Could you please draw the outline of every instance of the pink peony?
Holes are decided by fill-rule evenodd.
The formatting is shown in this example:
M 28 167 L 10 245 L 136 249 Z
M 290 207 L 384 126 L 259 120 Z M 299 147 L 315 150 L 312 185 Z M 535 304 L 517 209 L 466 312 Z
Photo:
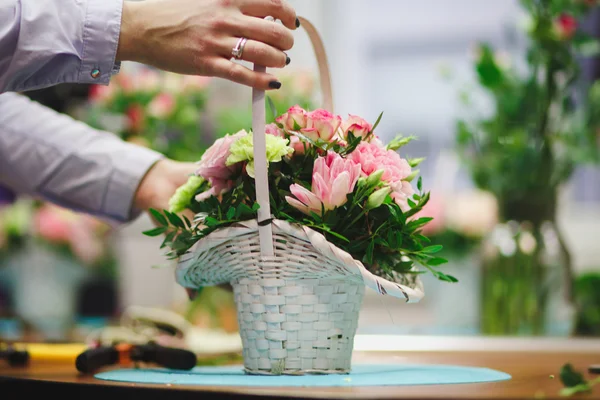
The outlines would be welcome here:
M 307 114 L 307 119 L 306 128 L 301 129 L 301 132 L 308 137 L 315 141 L 319 139 L 328 142 L 332 140 L 336 133 L 342 122 L 341 117 L 333 114 L 326 110 L 322 109 L 317 109 Z
M 413 188 L 410 182 L 406 181 L 398 181 L 391 184 L 392 191 L 390 195 L 396 204 L 400 207 L 403 212 L 409 211 L 411 208 L 408 203 L 408 199 L 412 197 L 415 193 Z
M 227 166 L 226 161 L 230 154 L 230 146 L 239 138 L 246 135 L 246 131 L 242 130 L 235 134 L 231 135 L 227 135 L 215 141 L 215 142 L 203 155 L 198 163 L 198 168 L 195 174 L 209 181 L 226 181 L 236 172 L 240 165 Z
M 411 167 L 405 159 L 402 159 L 398 153 L 392 150 L 387 150 L 375 143 L 361 142 L 353 152 L 347 157 L 356 163 L 361 165 L 363 175 L 368 176 L 377 171 L 383 168 L 384 172 L 382 180 L 389 183 L 394 183 L 406 179 L 411 173 Z
M 342 158 L 339 154 L 331 151 L 324 157 L 320 157 L 315 161 L 314 165 L 312 181 L 312 192 L 297 183 L 290 186 L 290 191 L 296 198 L 287 196 L 286 199 L 289 204 L 301 211 L 309 215 L 311 211 L 321 215 L 322 208 L 326 211 L 334 209 L 341 206 L 346 203 L 348 194 L 353 192 L 356 184 L 360 176 L 360 166 L 350 160 Z
M 360 137 L 365 138 L 373 131 L 373 126 L 361 117 L 350 114 L 348 119 L 342 123 L 342 128 L 343 138 L 347 140 L 349 132 L 352 132 L 355 137 Z
M 303 129 L 307 127 L 307 112 L 302 108 L 298 105 L 296 105 L 290 108 L 289 108 L 287 112 L 277 118 L 276 122 L 282 125 L 284 130 L 285 129 L 289 131 L 294 131 L 298 128 Z
M 148 106 L 148 113 L 156 118 L 163 119 L 168 117 L 174 112 L 176 103 L 174 98 L 172 95 L 165 93 L 161 93 L 156 96 L 150 103 Z

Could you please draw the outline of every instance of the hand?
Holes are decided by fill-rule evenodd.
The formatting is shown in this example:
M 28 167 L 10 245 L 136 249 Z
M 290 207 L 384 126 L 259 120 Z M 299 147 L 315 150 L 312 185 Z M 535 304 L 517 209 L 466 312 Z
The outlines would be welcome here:
M 124 1 L 120 40 L 117 55 L 119 61 L 136 61 L 167 71 L 189 75 L 199 75 L 223 78 L 245 85 L 265 90 L 280 88 L 281 84 L 273 74 L 255 72 L 233 61 L 231 52 L 240 37 L 246 37 L 248 41 L 243 52 L 242 60 L 277 69 L 288 64 L 290 60 L 284 52 L 292 48 L 294 39 L 290 29 L 295 29 L 300 25 L 294 10 L 286 0 L 146 0 L 139 2 Z M 267 16 L 271 16 L 283 24 L 263 19 Z
M 157 162 L 148 172 L 140 184 L 134 198 L 134 205 L 137 209 L 146 211 L 152 208 L 160 211 L 169 209 L 169 200 L 180 186 L 187 182 L 189 175 L 194 173 L 198 166 L 194 163 L 179 162 L 167 159 L 164 159 Z M 182 213 L 193 220 L 193 213 L 189 211 Z

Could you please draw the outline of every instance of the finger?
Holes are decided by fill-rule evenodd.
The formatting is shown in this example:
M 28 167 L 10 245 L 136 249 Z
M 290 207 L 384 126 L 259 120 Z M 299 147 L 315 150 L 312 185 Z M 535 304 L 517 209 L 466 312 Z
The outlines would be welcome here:
M 274 75 L 264 72 L 255 72 L 241 65 L 224 58 L 216 58 L 210 61 L 209 66 L 213 76 L 225 79 L 244 85 L 263 90 L 271 90 L 280 88 L 281 84 Z
M 294 30 L 299 27 L 299 22 L 297 18 L 296 12 L 287 0 L 239 0 L 239 7 L 241 12 L 247 15 L 260 18 L 264 18 L 270 16 L 281 21 L 286 28 Z
M 290 63 L 290 59 L 284 52 L 266 44 L 252 40 L 248 40 L 245 45 L 242 55 L 242 60 L 271 68 L 280 68 Z M 229 39 L 224 42 L 221 49 L 223 56 L 231 57 L 232 48 L 236 46 L 237 42 L 237 39 Z
M 239 22 L 232 27 L 236 36 L 241 37 L 245 37 L 251 40 L 262 42 L 282 51 L 290 50 L 294 44 L 294 37 L 291 32 L 282 25 L 281 24 L 253 17 L 245 16 L 241 16 Z

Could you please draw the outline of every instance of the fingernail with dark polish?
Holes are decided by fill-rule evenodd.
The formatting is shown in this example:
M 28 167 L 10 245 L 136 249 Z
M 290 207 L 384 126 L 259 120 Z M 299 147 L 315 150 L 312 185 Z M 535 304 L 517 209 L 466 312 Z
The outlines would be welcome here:
M 282 85 L 281 82 L 277 81 L 272 81 L 269 83 L 269 87 L 273 89 L 280 89 Z
M 286 65 L 289 65 L 291 61 L 290 57 L 288 56 L 286 56 Z
M 296 23 L 296 27 L 299 28 L 300 26 L 300 21 L 297 17 L 295 23 Z

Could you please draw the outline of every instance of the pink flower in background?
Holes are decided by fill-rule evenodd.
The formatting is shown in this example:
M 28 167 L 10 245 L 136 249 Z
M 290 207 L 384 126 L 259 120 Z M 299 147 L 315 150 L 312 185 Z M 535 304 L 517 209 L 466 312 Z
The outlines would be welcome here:
M 343 138 L 347 140 L 349 132 L 352 132 L 355 137 L 360 137 L 364 138 L 372 132 L 373 126 L 364 119 L 358 116 L 352 115 L 350 114 L 348 119 L 345 120 L 342 124 L 342 128 Z
M 33 218 L 33 225 L 34 233 L 46 240 L 53 243 L 68 243 L 71 237 L 71 223 L 66 216 L 65 211 L 52 205 L 43 205 L 35 214 Z
M 554 24 L 554 28 L 560 39 L 567 40 L 572 38 L 576 32 L 578 25 L 576 18 L 571 15 L 567 14 L 562 14 L 555 20 Z
M 199 76 L 193 75 L 184 75 L 182 78 L 182 88 L 186 91 L 190 90 L 195 91 L 203 90 L 209 85 L 211 81 L 210 77 Z
M 297 126 L 298 128 L 303 129 L 307 127 L 307 112 L 303 108 L 298 105 L 296 105 L 290 108 L 289 108 L 287 112 L 276 118 L 276 122 L 282 125 L 285 130 L 291 131 L 295 131 Z
M 440 195 L 430 192 L 430 199 L 420 212 L 413 217 L 416 219 L 424 217 L 429 217 L 434 218 L 423 227 L 422 231 L 424 235 L 434 235 L 442 232 L 445 228 L 445 213 L 444 198 Z
M 77 221 L 71 226 L 69 243 L 74 254 L 77 258 L 86 264 L 92 264 L 98 261 L 102 256 L 104 252 L 103 244 L 99 238 L 95 236 L 95 231 L 91 230 L 91 226 L 85 220 L 87 216 L 82 216 L 80 221 Z
M 360 166 L 350 160 L 342 158 L 339 154 L 330 151 L 325 157 L 318 157 L 314 164 L 312 183 L 312 192 L 297 183 L 290 186 L 290 191 L 295 197 L 285 196 L 288 203 L 302 212 L 310 215 L 311 211 L 321 215 L 322 208 L 327 211 L 341 206 L 346 203 L 348 194 L 353 192 L 360 175 Z
M 144 67 L 135 74 L 132 80 L 132 84 L 135 91 L 139 91 L 150 92 L 154 91 L 159 90 L 160 86 L 160 74 L 158 71 Z
M 144 130 L 145 126 L 145 119 L 144 110 L 142 106 L 138 104 L 133 104 L 128 108 L 126 112 L 127 118 L 127 126 L 129 131 L 134 132 L 140 132 Z
M 152 100 L 148 106 L 148 113 L 153 116 L 160 119 L 167 118 L 172 114 L 175 109 L 175 98 L 171 94 L 165 93 L 160 93 Z
M 89 98 L 91 102 L 102 104 L 106 104 L 112 100 L 115 94 L 115 85 L 91 85 L 89 92 Z
M 230 150 L 231 144 L 241 137 L 247 135 L 246 131 L 242 130 L 235 134 L 231 135 L 227 135 L 215 141 L 215 142 L 203 155 L 198 163 L 198 167 L 196 174 L 211 182 L 211 185 L 219 184 L 219 181 L 226 181 L 236 172 L 240 165 L 227 166 L 226 161 L 230 154 Z
M 407 161 L 401 158 L 397 152 L 392 150 L 387 150 L 375 143 L 361 142 L 353 152 L 349 154 L 348 158 L 361 165 L 363 175 L 368 176 L 377 171 L 383 168 L 384 172 L 382 180 L 388 183 L 394 183 L 406 179 L 411 173 L 411 168 Z
M 322 109 L 317 109 L 307 114 L 307 119 L 306 128 L 301 129 L 301 132 L 308 137 L 315 141 L 319 139 L 329 142 L 335 135 L 342 122 L 341 117 L 333 114 L 326 110 Z

